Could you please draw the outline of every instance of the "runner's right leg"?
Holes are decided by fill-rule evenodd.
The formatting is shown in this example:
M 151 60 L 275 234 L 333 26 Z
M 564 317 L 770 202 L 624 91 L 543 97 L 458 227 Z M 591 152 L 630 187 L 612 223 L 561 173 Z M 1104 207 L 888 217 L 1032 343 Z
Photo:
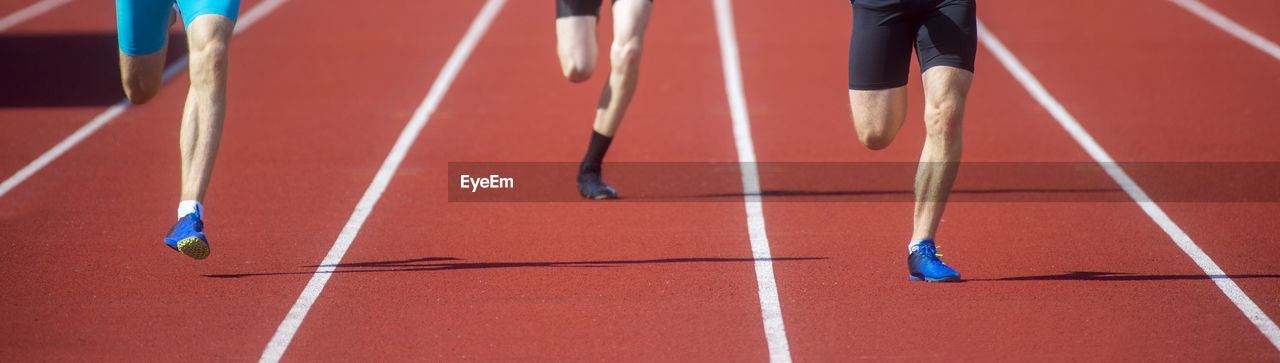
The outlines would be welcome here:
M 123 89 L 130 102 L 140 104 L 148 102 L 158 93 L 162 80 L 169 26 L 175 19 L 172 1 L 116 0 L 120 71 Z
M 598 38 L 596 25 L 598 20 L 598 15 L 575 4 L 569 4 L 567 0 L 560 0 L 557 5 L 556 33 L 557 37 L 557 50 L 564 77 L 572 82 L 583 82 L 589 79 L 594 72 L 598 50 Z M 598 13 L 598 1 L 594 11 Z

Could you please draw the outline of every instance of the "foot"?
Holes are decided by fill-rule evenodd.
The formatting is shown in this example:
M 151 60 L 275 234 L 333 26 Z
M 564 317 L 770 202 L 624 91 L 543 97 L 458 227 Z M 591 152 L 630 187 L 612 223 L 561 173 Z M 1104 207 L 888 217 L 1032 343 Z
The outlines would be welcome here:
M 165 244 L 171 248 L 195 259 L 203 259 L 209 256 L 210 250 L 206 237 L 203 232 L 203 223 L 195 213 L 191 213 L 179 219 L 177 223 L 170 230 L 164 240 Z
M 908 264 L 911 280 L 921 280 L 931 282 L 952 282 L 961 280 L 958 272 L 943 263 L 939 258 L 941 255 L 937 253 L 935 245 L 932 240 L 924 240 L 915 247 L 908 255 Z
M 601 174 L 595 170 L 580 170 L 577 179 L 577 184 L 578 190 L 581 196 L 588 199 L 612 199 L 617 198 L 617 191 L 603 182 Z

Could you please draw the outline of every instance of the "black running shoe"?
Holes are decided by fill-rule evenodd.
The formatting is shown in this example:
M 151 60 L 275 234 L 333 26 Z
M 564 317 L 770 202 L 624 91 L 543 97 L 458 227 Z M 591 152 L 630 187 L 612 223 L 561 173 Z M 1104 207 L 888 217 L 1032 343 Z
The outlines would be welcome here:
M 599 170 L 584 170 L 580 168 L 579 174 L 577 176 L 577 185 L 579 193 L 583 198 L 592 199 L 613 199 L 617 198 L 617 191 L 603 182 L 602 177 Z

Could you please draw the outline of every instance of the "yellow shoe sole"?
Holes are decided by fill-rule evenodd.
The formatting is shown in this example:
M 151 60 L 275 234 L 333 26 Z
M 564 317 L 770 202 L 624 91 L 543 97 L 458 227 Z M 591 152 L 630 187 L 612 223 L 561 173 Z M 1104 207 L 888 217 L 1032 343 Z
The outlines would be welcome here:
M 211 252 L 206 241 L 197 237 L 193 236 L 182 240 L 177 243 L 177 250 L 182 253 L 197 260 L 207 258 Z

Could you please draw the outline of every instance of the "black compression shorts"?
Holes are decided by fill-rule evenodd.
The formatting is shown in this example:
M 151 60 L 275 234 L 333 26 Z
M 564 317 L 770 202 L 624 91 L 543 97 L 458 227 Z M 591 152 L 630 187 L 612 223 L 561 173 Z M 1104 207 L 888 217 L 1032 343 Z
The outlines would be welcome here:
M 582 16 L 587 15 L 594 16 L 598 16 L 602 0 L 556 0 L 556 17 L 559 18 L 574 16 Z
M 906 85 L 909 77 L 910 55 L 914 45 L 922 72 L 934 66 L 948 66 L 973 71 L 977 44 L 976 33 L 976 0 L 851 0 L 853 11 L 853 22 L 849 54 L 849 90 L 880 90 L 900 87 Z
M 602 0 L 556 0 L 556 17 L 559 18 L 574 16 L 599 16 Z M 615 4 L 617 0 L 612 0 Z

